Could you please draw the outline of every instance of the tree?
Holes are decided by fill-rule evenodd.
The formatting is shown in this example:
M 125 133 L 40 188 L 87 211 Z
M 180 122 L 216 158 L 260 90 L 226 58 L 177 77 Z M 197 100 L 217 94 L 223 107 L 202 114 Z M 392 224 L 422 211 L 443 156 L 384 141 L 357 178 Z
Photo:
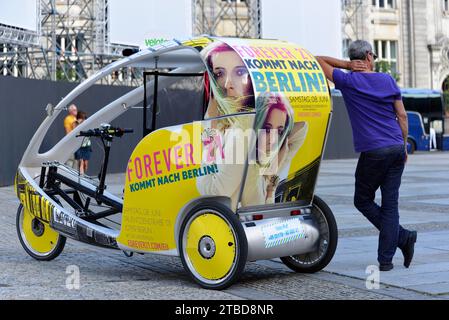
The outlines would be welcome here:
M 397 83 L 400 79 L 400 74 L 395 71 L 393 71 L 391 63 L 387 61 L 380 61 L 375 64 L 375 71 L 377 72 L 381 72 L 390 74 L 395 80 Z

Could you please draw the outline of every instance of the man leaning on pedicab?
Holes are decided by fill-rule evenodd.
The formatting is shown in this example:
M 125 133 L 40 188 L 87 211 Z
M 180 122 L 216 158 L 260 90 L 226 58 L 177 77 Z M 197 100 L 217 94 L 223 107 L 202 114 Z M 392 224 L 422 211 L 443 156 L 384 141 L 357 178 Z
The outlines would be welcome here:
M 379 271 L 389 271 L 394 268 L 392 260 L 397 248 L 401 249 L 404 259 L 404 267 L 409 268 L 414 252 L 414 247 L 418 232 L 404 229 L 399 222 L 399 214 L 398 201 L 402 174 L 407 160 L 407 140 L 408 132 L 407 115 L 402 101 L 401 92 L 391 75 L 374 71 L 374 64 L 377 57 L 368 41 L 358 40 L 352 43 L 349 48 L 349 61 L 322 56 L 316 57 L 328 79 L 334 83 L 336 89 L 340 90 L 344 99 L 352 127 L 355 151 L 360 153 L 355 175 L 355 184 L 354 205 L 379 231 L 378 253 Z M 375 193 L 380 188 L 382 197 L 380 206 L 375 201 Z M 351 70 L 345 73 L 339 69 Z

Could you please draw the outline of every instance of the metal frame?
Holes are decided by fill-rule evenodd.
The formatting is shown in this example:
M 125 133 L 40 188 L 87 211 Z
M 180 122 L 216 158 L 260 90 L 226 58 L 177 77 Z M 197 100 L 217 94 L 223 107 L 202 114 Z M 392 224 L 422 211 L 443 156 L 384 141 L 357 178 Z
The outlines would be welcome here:
M 28 31 L 23 29 L 8 26 L 0 25 L 0 43 L 6 43 L 8 50 L 4 53 L 0 51 L 0 67 L 3 75 L 9 75 L 36 79 L 61 80 L 72 82 L 79 82 L 88 78 L 106 66 L 121 58 L 123 49 L 130 48 L 138 50 L 138 46 L 128 46 L 110 43 L 109 34 L 109 27 L 108 0 L 67 0 L 60 2 L 53 0 L 37 0 L 37 32 Z M 192 0 L 193 22 L 193 35 L 206 34 L 221 36 L 234 36 L 246 38 L 261 38 L 261 7 L 260 0 L 232 1 L 210 0 Z M 123 68 L 116 71 L 108 77 L 100 80 L 99 84 L 137 86 L 142 85 L 142 70 L 135 68 Z M 73 50 L 66 50 L 60 45 L 62 37 Z M 228 30 L 222 31 L 224 25 L 228 25 Z
M 156 113 L 158 113 L 153 110 L 157 110 L 158 86 L 159 76 L 172 77 L 204 77 L 204 73 L 178 73 L 163 72 L 155 70 L 143 73 L 144 89 L 143 110 L 143 137 L 150 133 L 156 129 Z M 147 92 L 147 76 L 154 76 L 153 81 L 153 88 L 154 86 L 153 95 L 153 101 L 151 128 L 148 128 L 147 123 L 147 113 L 148 109 Z
M 0 23 L 0 43 L 14 44 L 20 46 L 39 46 L 39 32 L 32 31 L 17 27 L 5 25 Z
M 193 0 L 193 34 L 198 35 L 205 34 L 221 36 L 232 36 L 246 38 L 261 38 L 261 7 L 260 0 L 248 0 L 244 1 L 236 0 L 229 1 L 213 0 Z M 221 31 L 220 29 L 225 27 L 225 23 L 229 25 L 229 30 Z
M 126 48 L 139 49 L 135 46 L 127 46 L 109 43 L 108 27 L 109 23 L 107 0 L 67 0 L 61 3 L 54 0 L 37 0 L 37 32 L 30 31 L 10 26 L 0 25 L 0 42 L 6 45 L 7 51 L 0 50 L 0 66 L 3 75 L 9 75 L 36 79 L 61 80 L 72 82 L 79 82 L 86 79 L 114 61 L 122 58 L 122 51 Z M 103 79 L 98 83 L 113 85 L 140 86 L 141 82 L 141 71 L 135 68 L 124 68 Z M 70 50 L 66 50 L 60 43 L 63 38 Z
M 49 167 L 45 182 L 40 186 L 50 197 L 59 196 L 73 208 L 77 214 L 78 217 L 85 219 L 88 221 L 95 221 L 102 218 L 122 212 L 123 205 L 122 204 L 107 196 L 103 195 L 101 188 L 102 183 L 94 190 L 83 185 L 57 172 L 57 167 L 53 165 Z M 109 207 L 105 210 L 100 212 L 94 212 L 89 209 L 90 200 L 91 198 L 95 199 L 99 204 L 104 203 Z M 79 194 L 79 192 L 88 196 L 84 204 Z M 61 189 L 61 184 L 67 185 L 70 189 Z M 104 165 L 107 165 L 108 158 L 106 156 Z M 46 172 L 46 167 L 42 167 L 42 171 Z M 73 199 L 68 195 L 73 193 Z

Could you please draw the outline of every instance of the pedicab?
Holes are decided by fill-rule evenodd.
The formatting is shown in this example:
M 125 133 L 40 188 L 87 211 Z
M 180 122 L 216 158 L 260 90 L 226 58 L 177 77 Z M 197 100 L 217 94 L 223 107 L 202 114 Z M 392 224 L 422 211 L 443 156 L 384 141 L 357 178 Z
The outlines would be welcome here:
M 15 180 L 15 190 L 20 202 L 16 219 L 18 236 L 25 251 L 36 260 L 52 260 L 62 253 L 67 238 L 93 245 L 122 251 L 129 257 L 134 253 L 179 256 L 186 271 L 201 287 L 209 289 L 224 289 L 236 281 L 242 273 L 247 262 L 278 258 L 295 272 L 314 273 L 326 267 L 334 255 L 337 244 L 337 226 L 331 210 L 314 192 L 332 113 L 329 89 L 322 70 L 312 54 L 303 48 L 290 42 L 274 40 L 225 38 L 203 36 L 183 41 L 173 40 L 137 52 L 109 65 L 80 84 L 55 106 L 47 105 L 47 116 L 32 138 L 19 165 Z M 101 108 L 46 152 L 40 152 L 40 147 L 51 124 L 76 98 L 98 81 L 125 67 L 143 67 L 143 84 Z M 106 184 L 109 154 L 116 136 L 124 139 L 132 132 L 143 135 L 128 157 L 122 196 L 108 191 Z M 65 163 L 87 137 L 101 141 L 104 148 L 104 160 L 98 177 L 83 175 Z M 142 110 L 142 123 L 131 129 L 112 127 L 109 123 L 130 110 Z M 121 216 L 120 227 L 109 226 L 104 219 L 113 215 Z M 168 88 L 182 88 L 175 97 Z

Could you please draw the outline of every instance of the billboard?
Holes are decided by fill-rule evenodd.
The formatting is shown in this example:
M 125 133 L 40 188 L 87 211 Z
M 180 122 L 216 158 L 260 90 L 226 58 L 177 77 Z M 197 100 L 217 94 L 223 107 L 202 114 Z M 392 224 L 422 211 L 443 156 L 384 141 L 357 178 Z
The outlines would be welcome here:
M 21 28 L 37 32 L 37 0 L 0 0 L 0 23 L 7 25 Z
M 285 0 L 281 1 L 269 0 L 261 0 L 262 37 L 286 40 L 307 48 L 313 55 L 328 55 L 336 57 L 342 57 L 341 1 L 317 0 Z
M 174 1 L 142 0 L 133 0 L 129 1 L 117 0 L 108 0 L 109 14 L 109 18 L 110 42 L 119 44 L 134 45 L 138 46 L 142 48 L 154 45 L 164 40 L 175 39 L 184 39 L 192 36 L 192 0 L 177 0 L 175 6 Z

